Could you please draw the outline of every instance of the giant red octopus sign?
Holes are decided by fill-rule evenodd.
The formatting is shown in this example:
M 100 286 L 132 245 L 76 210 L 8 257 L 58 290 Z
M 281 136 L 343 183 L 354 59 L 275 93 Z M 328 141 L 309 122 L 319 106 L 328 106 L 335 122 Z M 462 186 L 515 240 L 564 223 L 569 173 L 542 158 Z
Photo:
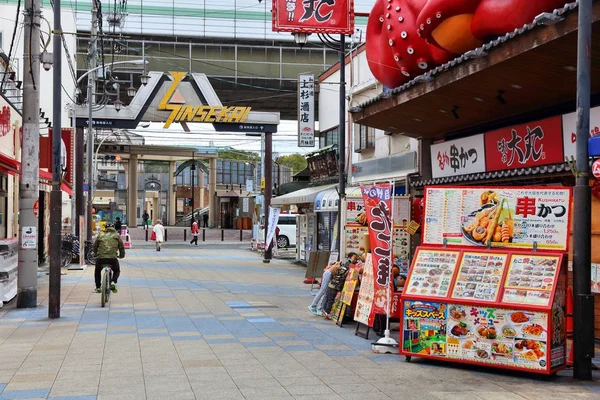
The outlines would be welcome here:
M 545 11 L 549 11 L 563 6 L 567 0 L 381 0 L 377 0 L 368 19 L 366 42 L 367 59 L 373 75 L 387 87 L 394 88 L 430 69 L 483 44 L 486 40 L 505 34 L 533 21 L 536 16 Z

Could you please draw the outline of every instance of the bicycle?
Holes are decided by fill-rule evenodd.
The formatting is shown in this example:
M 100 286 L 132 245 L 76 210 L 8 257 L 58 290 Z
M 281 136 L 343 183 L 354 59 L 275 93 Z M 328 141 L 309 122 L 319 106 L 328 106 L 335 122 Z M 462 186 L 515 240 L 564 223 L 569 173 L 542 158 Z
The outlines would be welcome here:
M 101 306 L 104 307 L 108 302 L 110 298 L 111 291 L 111 287 L 110 285 L 112 278 L 113 273 L 110 265 L 104 265 L 102 270 L 101 293 Z
M 79 257 L 80 247 L 80 242 L 78 237 L 72 234 L 68 234 L 63 237 L 61 245 L 61 263 L 62 267 L 67 267 L 71 264 L 73 257 Z M 93 241 L 85 241 L 84 258 L 86 264 L 91 265 L 95 265 L 96 261 L 96 257 L 93 248 Z

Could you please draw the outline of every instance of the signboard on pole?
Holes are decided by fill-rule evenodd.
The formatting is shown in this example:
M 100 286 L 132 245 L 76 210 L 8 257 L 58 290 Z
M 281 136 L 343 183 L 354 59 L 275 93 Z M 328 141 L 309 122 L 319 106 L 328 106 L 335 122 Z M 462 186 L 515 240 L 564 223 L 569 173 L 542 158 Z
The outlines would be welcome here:
M 21 249 L 37 249 L 37 227 L 23 227 L 21 233 Z
M 539 188 L 535 187 L 468 187 L 427 187 L 425 191 L 425 202 L 423 236 L 423 244 L 451 245 L 528 249 L 536 248 L 542 250 L 566 251 L 568 247 L 571 202 L 572 192 L 570 188 L 558 187 Z
M 298 80 L 298 147 L 315 147 L 315 79 L 314 74 L 300 74 Z
M 326 1 L 320 0 L 273 0 L 272 11 L 272 30 L 275 32 L 286 32 L 309 33 L 350 34 L 354 34 L 354 4 L 353 0 L 330 0 Z

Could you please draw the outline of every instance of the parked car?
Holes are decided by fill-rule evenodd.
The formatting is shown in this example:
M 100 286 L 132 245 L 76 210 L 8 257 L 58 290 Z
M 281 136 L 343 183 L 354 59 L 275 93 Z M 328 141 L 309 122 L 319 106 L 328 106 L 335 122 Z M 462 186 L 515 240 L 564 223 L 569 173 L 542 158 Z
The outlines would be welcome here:
M 280 248 L 296 247 L 297 214 L 280 214 L 277 226 L 279 229 L 279 235 L 277 238 L 277 247 Z M 265 230 L 264 215 L 261 219 L 261 223 L 259 233 L 259 240 L 264 241 Z

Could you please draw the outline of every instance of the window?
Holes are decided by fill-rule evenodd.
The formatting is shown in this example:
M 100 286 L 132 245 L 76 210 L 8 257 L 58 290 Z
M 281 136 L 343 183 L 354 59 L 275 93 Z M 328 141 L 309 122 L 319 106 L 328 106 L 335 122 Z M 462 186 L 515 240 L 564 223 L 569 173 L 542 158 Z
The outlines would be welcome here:
M 321 138 L 325 139 L 324 140 L 321 147 L 330 146 L 328 145 L 338 144 L 339 138 L 338 126 L 334 128 L 329 130 L 321 133 Z
M 354 137 L 354 152 L 359 153 L 368 149 L 373 149 L 375 146 L 375 129 L 367 126 L 355 124 Z

